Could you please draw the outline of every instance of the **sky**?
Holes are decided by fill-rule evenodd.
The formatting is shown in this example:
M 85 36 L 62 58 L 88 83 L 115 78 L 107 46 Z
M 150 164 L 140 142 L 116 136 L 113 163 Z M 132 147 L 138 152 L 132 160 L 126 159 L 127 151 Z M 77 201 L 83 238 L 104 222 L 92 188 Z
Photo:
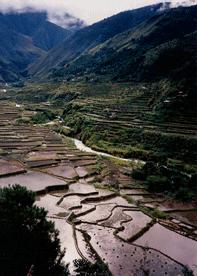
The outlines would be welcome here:
M 50 15 L 56 13 L 60 16 L 64 14 L 64 13 L 68 13 L 84 21 L 88 25 L 92 24 L 106 18 L 126 10 L 130 10 L 145 6 L 154 4 L 166 1 L 159 0 L 113 0 L 0 0 L 0 10 L 4 12 L 11 8 L 14 9 L 23 9 L 27 7 L 31 7 L 37 10 L 47 10 Z M 178 2 L 183 4 L 181 5 L 190 5 L 197 4 L 197 0 L 187 0 L 183 1 Z M 173 7 L 177 7 L 177 0 L 171 0 L 166 2 L 172 2 Z

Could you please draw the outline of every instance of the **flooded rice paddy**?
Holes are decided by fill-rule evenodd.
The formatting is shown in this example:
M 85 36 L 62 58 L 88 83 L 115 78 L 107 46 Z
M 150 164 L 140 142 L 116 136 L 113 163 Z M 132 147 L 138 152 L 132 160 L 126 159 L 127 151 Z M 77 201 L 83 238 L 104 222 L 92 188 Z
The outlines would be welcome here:
M 0 159 L 0 177 L 2 177 L 15 174 L 22 173 L 26 171 L 24 167 L 20 162 L 16 161 L 7 162 L 7 161 Z
M 63 186 L 67 184 L 67 182 L 61 179 L 50 176 L 50 175 L 35 171 L 29 171 L 26 173 L 13 176 L 6 177 L 4 178 L 0 178 L 0 188 L 11 186 L 17 183 L 18 184 L 22 186 L 24 186 L 31 190 L 36 191 L 34 192 L 45 190 L 45 188 L 49 187 L 50 186 L 57 186 L 61 185 Z
M 44 172 L 54 175 L 67 178 L 70 179 L 71 179 L 78 176 L 78 175 L 73 167 L 71 166 L 61 164 L 58 166 L 52 167 L 44 169 L 43 170 Z
M 117 235 L 126 240 L 130 238 L 136 234 L 142 229 L 146 226 L 147 223 L 151 222 L 152 219 L 148 216 L 141 212 L 137 211 L 124 211 L 124 215 L 125 214 L 131 217 L 131 220 L 122 224 L 123 227 L 124 225 L 124 230 L 118 233 L 119 234 Z
M 59 135 L 42 126 L 37 127 L 24 125 L 17 126 L 10 120 L 9 125 L 2 124 L 0 131 L 0 136 L 3 141 L 2 145 L 4 154 L 0 158 L 0 187 L 7 187 L 16 183 L 36 192 L 37 196 L 35 204 L 48 210 L 47 218 L 53 221 L 60 234 L 61 247 L 67 249 L 64 259 L 65 263 L 70 263 L 71 274 L 73 274 L 73 259 L 85 258 L 93 262 L 97 261 L 97 256 L 109 264 L 109 268 L 114 276 L 144 275 L 142 270 L 149 270 L 151 275 L 169 275 L 173 276 L 182 275 L 183 265 L 188 265 L 194 270 L 194 274 L 197 275 L 196 267 L 197 263 L 197 226 L 196 211 L 192 205 L 183 206 L 174 202 L 169 202 L 157 195 L 147 193 L 141 184 L 135 186 L 134 180 L 123 173 L 127 169 L 118 167 L 107 159 L 102 161 L 106 169 L 106 174 L 95 173 L 94 166 L 99 162 L 96 154 L 107 155 L 87 149 L 79 140 L 74 140 L 75 144 L 82 150 L 87 150 L 88 154 L 75 149 L 67 150 L 67 140 Z M 169 212 L 172 217 L 169 221 L 160 220 L 147 231 L 143 231 L 152 218 L 140 210 L 140 207 L 148 206 L 154 209 L 157 205 L 158 209 Z M 109 190 L 109 184 L 111 180 L 118 180 L 120 191 Z M 142 235 L 131 244 L 126 241 L 138 233 Z M 19 109 L 12 114 L 13 120 L 17 118 L 17 112 L 23 112 Z M 128 185 L 132 184 L 133 189 L 125 189 L 124 184 Z M 129 203 L 123 196 L 132 199 L 134 203 Z M 13 109 L 5 105 L 10 114 Z M 108 189 L 101 189 L 101 183 L 105 185 Z M 167 227 L 172 226 L 170 230 L 160 224 L 166 224 Z M 87 182 L 97 183 L 95 187 Z
M 119 207 L 114 208 L 110 217 L 103 222 L 100 223 L 100 225 L 108 227 L 118 228 L 121 227 L 123 222 L 132 220 L 131 216 L 126 214 L 124 212 L 126 208 L 125 207 L 121 207 L 117 206 Z
M 191 240 L 184 246 L 185 241 L 182 236 L 171 231 L 158 224 L 154 226 L 133 244 L 126 243 L 126 240 L 137 233 L 151 221 L 151 218 L 138 210 L 134 204 L 130 204 L 124 199 L 118 196 L 103 200 L 101 195 L 111 195 L 108 190 L 97 189 L 90 185 L 78 183 L 73 183 L 66 191 L 38 197 L 36 204 L 49 210 L 48 216 L 53 218 L 60 233 L 60 238 L 65 236 L 66 227 L 70 227 L 71 233 L 76 226 L 76 238 L 73 237 L 73 233 L 70 234 L 72 238 L 72 243 L 65 243 L 73 253 L 69 253 L 69 259 L 65 255 L 65 260 L 70 261 L 75 254 L 77 249 L 78 258 L 83 256 L 92 262 L 96 261 L 96 256 L 95 252 L 101 257 L 104 262 L 108 262 L 110 269 L 114 275 L 143 275 L 142 266 L 151 271 L 151 275 L 181 275 L 182 266 L 177 262 L 184 263 L 188 263 L 191 267 L 196 261 L 195 257 L 188 259 L 180 258 L 181 254 L 177 254 L 176 250 L 181 251 L 183 256 L 191 249 L 193 255 L 195 256 L 196 250 L 196 241 Z M 65 224 L 68 217 L 72 212 L 77 216 L 73 221 L 73 226 Z M 125 226 L 123 230 L 118 232 L 116 237 L 113 232 L 121 226 Z M 90 238 L 87 242 L 81 230 L 88 234 Z M 95 191 L 98 194 L 92 195 Z M 77 193 L 83 194 L 80 197 Z M 92 251 L 91 246 L 96 251 Z M 62 201 L 58 204 L 60 198 Z M 168 242 L 164 241 L 168 238 Z M 123 240 L 119 239 L 120 236 Z
M 129 244 L 121 240 L 114 235 L 114 229 L 109 227 L 104 227 L 93 224 L 87 224 L 83 223 L 76 227 L 86 231 L 91 238 L 90 240 L 91 244 L 103 261 L 109 263 L 109 268 L 113 274 L 118 276 L 129 275 L 127 276 L 136 275 L 144 275 L 142 271 L 142 264 L 146 269 L 150 269 L 151 275 L 178 275 L 181 270 L 181 266 L 162 254 L 156 251 L 152 250 L 147 250 L 146 252 L 140 247 Z M 144 260 L 145 255 L 146 259 Z
M 197 273 L 197 266 L 196 268 L 197 260 L 197 242 L 188 238 L 171 231 L 162 226 L 158 224 L 155 224 L 151 229 L 135 242 L 135 244 L 144 246 L 142 245 L 147 242 L 148 242 L 149 247 L 154 248 L 160 251 L 181 263 L 183 263 L 188 264 L 191 269 L 195 272 L 195 276 Z
M 170 213 L 173 217 L 188 224 L 191 224 L 195 226 L 196 228 L 197 226 L 197 212 L 195 211 L 185 211 L 183 212 L 174 212 Z
M 65 247 L 66 251 L 63 261 L 64 259 L 65 263 L 69 263 L 70 264 L 69 267 L 70 272 L 72 273 L 74 270 L 73 260 L 81 258 L 80 254 L 78 252 L 76 247 L 75 242 L 73 235 L 73 226 L 66 222 L 66 220 L 58 219 L 49 219 L 51 220 L 55 223 L 55 227 L 59 230 L 59 237 L 61 241 L 61 247 L 62 251 Z

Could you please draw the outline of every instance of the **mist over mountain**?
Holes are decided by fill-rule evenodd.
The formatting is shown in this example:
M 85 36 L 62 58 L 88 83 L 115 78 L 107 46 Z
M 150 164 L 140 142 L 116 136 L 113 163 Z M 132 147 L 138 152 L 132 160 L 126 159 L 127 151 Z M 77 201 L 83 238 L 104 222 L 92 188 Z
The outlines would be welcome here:
M 158 4 L 145 7 L 129 11 L 122 12 L 118 14 L 103 20 L 90 26 L 84 28 L 75 33 L 74 35 L 68 38 L 57 46 L 55 47 L 49 52 L 38 59 L 28 67 L 28 74 L 32 75 L 37 77 L 45 74 L 51 70 L 76 58 L 82 53 L 87 50 L 89 50 L 111 38 L 118 34 L 135 27 L 142 23 L 144 21 L 161 12 L 161 8 L 163 7 L 163 3 Z M 169 5 L 170 3 L 165 4 Z
M 84 27 L 84 22 L 64 12 L 50 11 L 36 11 L 31 8 L 26 8 L 17 12 L 12 10 L 6 13 L 0 13 L 0 37 L 1 41 L 0 50 L 0 77 L 2 81 L 12 81 L 20 79 L 20 77 L 46 77 L 49 73 L 53 72 L 53 76 L 64 77 L 64 75 L 76 72 L 82 74 L 87 71 L 94 73 L 99 73 L 102 67 L 101 74 L 112 74 L 114 79 L 125 79 L 125 75 L 129 79 L 133 79 L 136 72 L 139 80 L 146 70 L 141 61 L 145 62 L 144 53 L 167 42 L 177 39 L 193 32 L 196 30 L 196 25 L 195 16 L 189 12 L 193 9 L 195 14 L 195 6 L 189 7 L 182 7 L 175 9 L 170 9 L 171 3 L 167 2 L 123 12 L 103 20 L 90 26 Z M 185 6 L 191 6 L 190 0 Z M 69 71 L 65 65 L 69 65 Z M 76 59 L 74 63 L 71 62 Z
M 101 74 L 110 74 L 114 79 L 118 79 L 138 81 L 144 79 L 152 82 L 160 76 L 168 76 L 173 70 L 190 63 L 196 57 L 196 37 L 197 15 L 197 6 L 191 7 L 181 7 L 169 10 L 164 13 L 156 15 L 147 20 L 137 27 L 117 35 L 104 43 L 96 47 L 89 51 L 84 52 L 81 56 L 63 68 L 59 69 L 59 74 L 88 74 L 94 73 L 98 75 Z M 53 73 L 58 75 L 58 70 Z

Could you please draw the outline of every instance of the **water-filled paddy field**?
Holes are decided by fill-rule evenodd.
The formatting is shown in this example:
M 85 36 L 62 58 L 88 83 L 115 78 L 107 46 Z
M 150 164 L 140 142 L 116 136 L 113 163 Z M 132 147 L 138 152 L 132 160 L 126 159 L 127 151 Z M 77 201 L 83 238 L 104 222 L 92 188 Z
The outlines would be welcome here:
M 181 263 L 187 263 L 190 267 L 194 271 L 196 276 L 197 270 L 196 266 L 197 260 L 197 245 L 196 241 L 194 241 L 183 236 L 173 232 L 158 224 L 155 224 L 151 229 L 134 243 L 138 245 L 143 245 L 147 240 L 149 245 L 149 246 L 156 249 L 160 251 Z M 188 253 L 185 255 L 186 251 Z
M 182 275 L 183 265 L 189 265 L 197 276 L 196 266 L 197 262 L 197 228 L 196 211 L 191 204 L 187 206 L 181 206 L 181 212 L 177 211 L 181 204 L 168 202 L 161 196 L 148 193 L 141 184 L 135 185 L 135 181 L 123 173 L 128 169 L 119 167 L 107 160 L 103 159 L 104 172 L 95 172 L 95 164 L 100 164 L 102 158 L 97 158 L 95 150 L 88 153 L 82 152 L 78 149 L 71 150 L 67 148 L 67 141 L 59 135 L 43 127 L 23 126 L 17 126 L 9 127 L 5 125 L 1 127 L 0 135 L 3 140 L 4 151 L 2 157 L 0 154 L 0 188 L 7 187 L 16 183 L 26 187 L 37 193 L 36 205 L 48 210 L 47 219 L 54 221 L 56 227 L 60 233 L 61 247 L 67 249 L 64 259 L 66 263 L 70 262 L 71 271 L 73 274 L 73 260 L 79 258 L 85 258 L 94 263 L 98 257 L 109 264 L 109 268 L 114 276 L 144 275 L 143 269 L 150 270 L 150 275 Z M 172 217 L 167 221 L 158 219 L 156 224 L 148 213 L 144 213 L 141 209 L 149 204 L 153 210 L 156 206 L 161 210 L 167 211 Z M 119 181 L 119 190 L 109 190 L 109 183 Z M 133 242 L 128 242 L 133 236 L 137 236 Z M 124 184 L 128 185 L 132 184 L 132 188 L 125 188 Z M 153 225 L 147 228 L 148 224 L 153 221 Z M 132 200 L 127 202 L 126 198 Z M 85 150 L 84 145 L 81 149 Z M 164 227 L 165 223 L 168 228 Z
M 59 226 L 68 218 L 71 213 L 75 213 L 76 217 L 73 221 L 73 230 L 76 226 L 76 236 L 71 235 L 73 240 L 73 247 L 77 247 L 79 254 L 92 262 L 96 261 L 95 252 L 101 257 L 104 262 L 108 262 L 110 269 L 114 275 L 142 275 L 142 262 L 154 275 L 177 275 L 181 273 L 182 267 L 179 263 L 185 263 L 185 260 L 180 258 L 180 254 L 175 253 L 181 251 L 183 256 L 186 254 L 195 256 L 197 248 L 196 241 L 190 240 L 185 247 L 184 244 L 186 238 L 167 229 L 157 223 L 132 244 L 126 242 L 126 240 L 138 232 L 150 222 L 151 218 L 138 210 L 134 204 L 130 204 L 124 199 L 118 196 L 108 199 L 102 200 L 102 196 L 110 195 L 108 191 L 95 188 L 91 185 L 78 183 L 70 184 L 70 189 L 60 192 L 54 192 L 50 195 L 38 197 L 36 204 L 49 210 L 48 216 L 58 219 L 58 228 L 61 233 L 60 237 L 64 235 L 64 227 Z M 196 261 L 194 257 L 186 260 L 190 267 Z M 115 236 L 114 231 L 121 226 L 125 226 Z M 86 240 L 81 230 L 88 234 L 90 241 Z M 165 238 L 169 240 L 164 247 Z M 152 245 L 152 240 L 156 243 Z M 93 247 L 94 251 L 90 248 Z

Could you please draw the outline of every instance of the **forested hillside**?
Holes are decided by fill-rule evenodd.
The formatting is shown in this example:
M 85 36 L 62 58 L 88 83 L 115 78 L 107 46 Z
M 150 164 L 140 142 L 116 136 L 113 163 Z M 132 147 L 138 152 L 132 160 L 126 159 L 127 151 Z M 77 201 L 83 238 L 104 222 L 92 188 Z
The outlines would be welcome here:
M 0 38 L 1 42 L 0 47 L 0 56 L 1 60 L 0 67 L 0 79 L 6 81 L 6 82 L 18 80 L 21 78 L 21 72 L 25 69 L 28 64 L 44 54 L 52 48 L 64 40 L 69 36 L 73 34 L 75 30 L 65 29 L 54 24 L 48 21 L 46 12 L 27 12 L 19 13 L 14 11 L 4 14 L 0 12 Z M 76 27 L 79 29 L 80 25 Z
M 28 73 L 30 76 L 43 77 L 50 71 L 55 68 L 66 64 L 77 57 L 85 51 L 93 48 L 118 34 L 130 29 L 134 28 L 147 19 L 157 14 L 163 12 L 159 9 L 163 6 L 163 2 L 159 4 L 145 7 L 134 10 L 126 11 L 113 16 L 103 20 L 90 26 L 84 28 L 80 30 L 70 37 L 63 42 L 58 45 L 45 55 L 44 55 L 28 66 Z

